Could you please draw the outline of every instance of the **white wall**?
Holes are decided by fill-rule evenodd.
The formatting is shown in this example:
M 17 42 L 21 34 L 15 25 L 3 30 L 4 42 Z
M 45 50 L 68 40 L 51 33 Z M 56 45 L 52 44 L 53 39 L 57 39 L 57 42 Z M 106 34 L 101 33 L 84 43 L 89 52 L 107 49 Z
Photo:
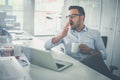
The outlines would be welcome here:
M 63 11 L 65 13 L 62 15 L 66 15 L 67 13 L 67 9 L 69 6 L 70 5 L 79 5 L 83 7 L 84 7 L 86 14 L 85 21 L 85 25 L 89 26 L 88 27 L 96 29 L 100 31 L 101 32 L 101 36 L 107 36 L 108 38 L 107 46 L 106 50 L 108 54 L 108 57 L 106 61 L 105 61 L 108 66 L 112 64 L 113 65 L 118 66 L 119 70 L 115 71 L 114 73 L 118 75 L 119 77 L 120 73 L 120 45 L 119 39 L 120 33 L 120 14 L 119 16 L 120 12 L 120 0 L 71 0 L 71 3 L 69 0 L 65 0 L 65 3 Z M 65 23 L 66 20 L 64 19 L 63 18 L 62 23 Z
M 23 23 L 23 27 L 24 25 L 23 30 L 29 32 L 27 33 L 33 34 L 34 32 L 34 0 L 24 0 L 24 14 L 23 21 L 24 19 Z
M 120 12 L 120 0 L 64 0 L 64 4 L 65 4 L 63 8 L 62 16 L 63 18 L 62 17 L 62 22 L 61 27 L 63 27 L 65 22 L 66 22 L 66 20 L 65 16 L 67 15 L 68 7 L 71 5 L 79 5 L 84 7 L 85 9 L 86 15 L 85 24 L 91 28 L 98 29 L 101 33 L 102 36 L 108 36 L 108 41 L 106 50 L 108 54 L 108 59 L 105 61 L 108 66 L 111 64 L 117 66 L 118 66 L 119 70 L 115 71 L 114 73 L 118 75 L 120 75 L 120 44 L 119 40 L 120 38 L 119 39 L 120 33 L 120 14 L 119 16 Z M 24 11 L 25 9 L 24 14 L 24 29 L 34 33 L 34 0 L 25 0 Z

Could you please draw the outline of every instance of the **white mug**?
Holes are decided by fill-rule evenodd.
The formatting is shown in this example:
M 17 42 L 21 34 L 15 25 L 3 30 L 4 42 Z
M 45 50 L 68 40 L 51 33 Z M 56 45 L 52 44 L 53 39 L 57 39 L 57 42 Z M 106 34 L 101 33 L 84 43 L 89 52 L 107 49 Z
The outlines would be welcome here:
M 79 43 L 74 43 L 76 42 L 72 43 L 71 48 L 71 53 L 76 53 L 80 50 L 79 47 Z

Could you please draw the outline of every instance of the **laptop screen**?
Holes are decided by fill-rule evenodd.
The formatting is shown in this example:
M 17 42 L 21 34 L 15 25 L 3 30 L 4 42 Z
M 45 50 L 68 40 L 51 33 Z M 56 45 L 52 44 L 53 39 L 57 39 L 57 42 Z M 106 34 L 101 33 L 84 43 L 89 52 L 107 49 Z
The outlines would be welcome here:
M 31 61 L 30 61 L 32 64 L 40 66 L 45 68 L 50 69 L 57 71 L 61 71 L 66 68 L 72 65 L 72 63 L 64 61 L 54 59 L 52 55 L 52 51 L 48 51 L 47 49 L 47 51 L 45 50 L 31 49 L 32 54 L 31 57 Z M 57 52 L 56 53 L 57 55 Z
M 65 66 L 65 65 L 57 63 L 56 62 L 57 68 L 61 68 L 61 67 Z

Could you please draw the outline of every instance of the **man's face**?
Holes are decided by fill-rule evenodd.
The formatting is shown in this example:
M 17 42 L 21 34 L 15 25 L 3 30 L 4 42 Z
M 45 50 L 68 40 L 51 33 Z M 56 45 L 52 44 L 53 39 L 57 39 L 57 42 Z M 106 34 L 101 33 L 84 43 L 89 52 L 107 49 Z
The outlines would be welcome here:
M 71 28 L 72 30 L 76 30 L 80 25 L 81 20 L 80 17 L 81 17 L 80 14 L 77 9 L 72 9 L 68 11 L 70 12 L 69 13 L 68 17 L 70 22 Z

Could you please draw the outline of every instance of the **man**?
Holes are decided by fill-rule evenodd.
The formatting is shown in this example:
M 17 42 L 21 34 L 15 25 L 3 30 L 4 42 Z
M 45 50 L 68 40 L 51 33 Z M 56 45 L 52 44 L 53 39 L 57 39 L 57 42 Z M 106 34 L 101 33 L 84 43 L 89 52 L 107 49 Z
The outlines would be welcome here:
M 46 49 L 50 49 L 55 46 L 56 46 L 61 43 L 63 43 L 65 48 L 65 53 L 77 60 L 96 70 L 101 73 L 107 76 L 110 76 L 109 71 L 103 60 L 105 60 L 107 57 L 106 51 L 102 40 L 100 34 L 97 30 L 93 30 L 84 25 L 85 15 L 84 9 L 82 7 L 78 6 L 70 6 L 69 9 L 68 21 L 67 20 L 66 24 L 63 29 L 61 33 L 58 35 L 54 37 L 50 40 L 47 43 L 46 41 L 45 47 Z M 73 42 L 77 42 L 79 45 L 79 51 L 76 53 L 75 54 L 71 52 L 72 44 Z

